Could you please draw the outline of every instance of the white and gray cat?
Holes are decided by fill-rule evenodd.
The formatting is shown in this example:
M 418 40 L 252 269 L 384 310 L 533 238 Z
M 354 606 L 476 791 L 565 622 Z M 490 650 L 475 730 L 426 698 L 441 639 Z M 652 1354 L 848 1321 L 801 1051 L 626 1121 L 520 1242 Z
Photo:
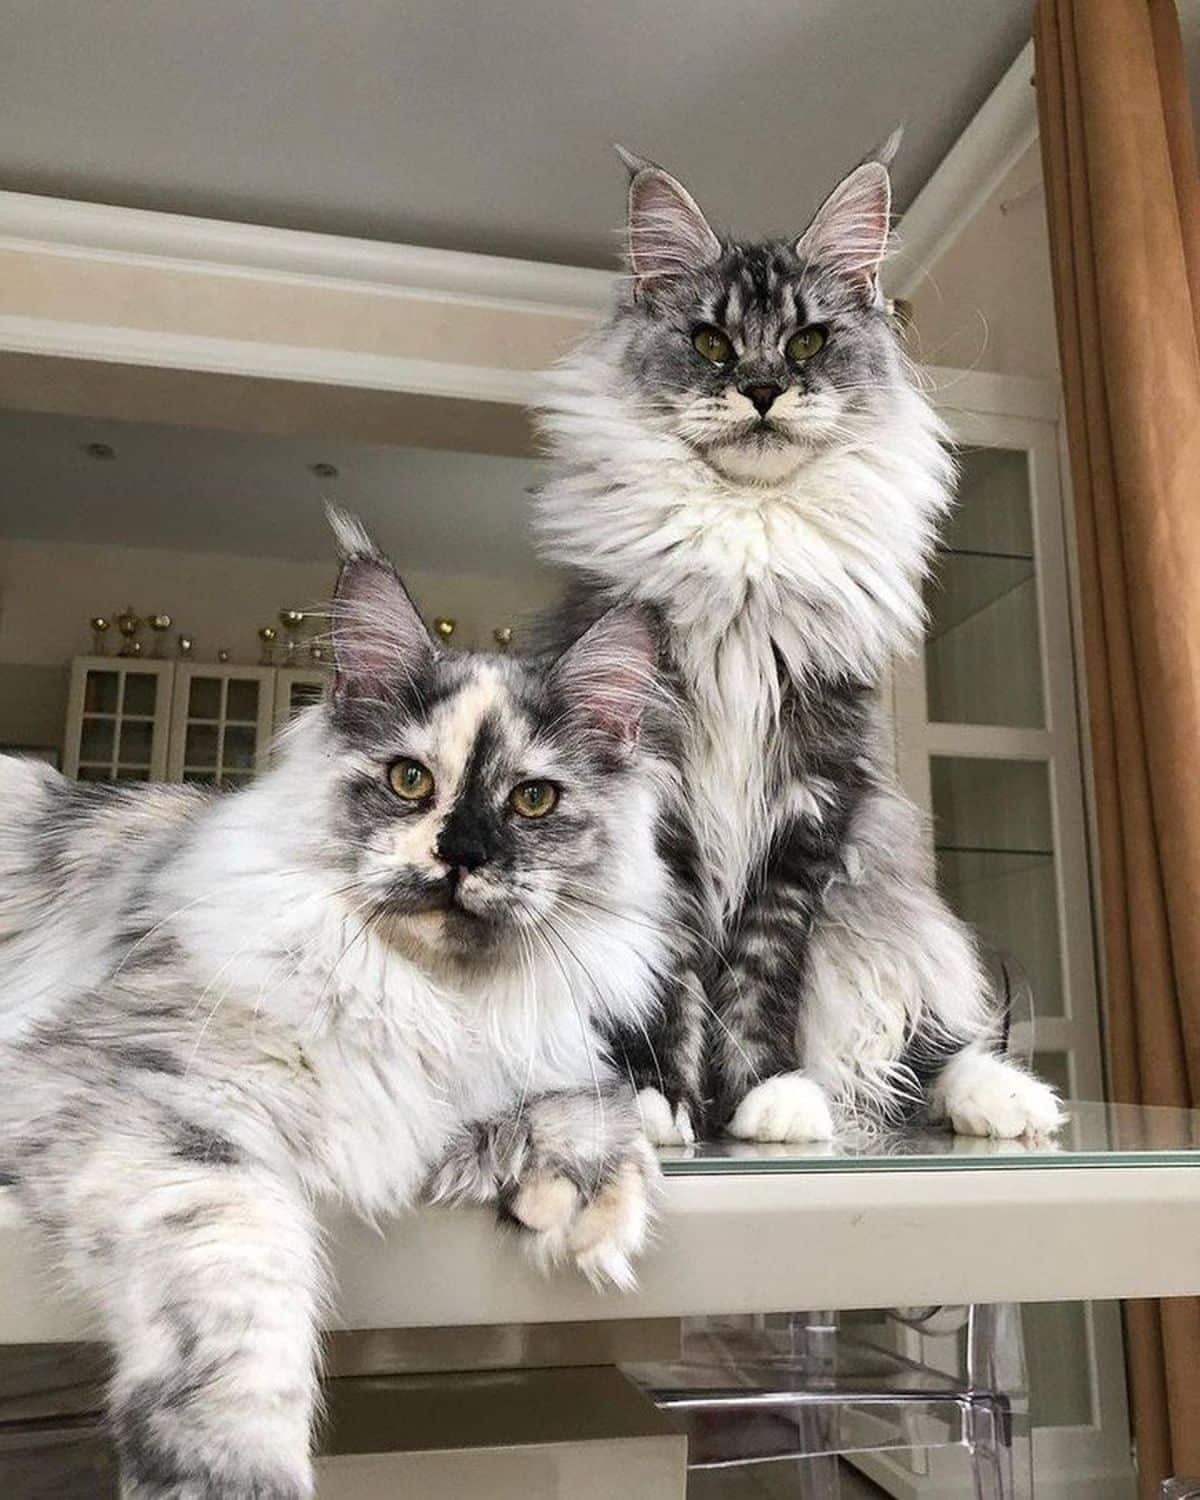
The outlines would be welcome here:
M 628 275 L 609 320 L 564 361 L 546 401 L 542 425 L 555 466 L 538 506 L 545 555 L 574 572 L 574 592 L 557 625 L 566 634 L 618 599 L 654 605 L 666 626 L 667 652 L 691 713 L 681 767 L 683 794 L 662 844 L 702 921 L 690 952 L 661 988 L 654 1034 L 620 1039 L 640 1083 L 647 1128 L 657 1141 L 684 1141 L 706 1126 L 758 1141 L 826 1138 L 841 1119 L 894 1120 L 916 1105 L 968 1134 L 1015 1136 L 1053 1130 L 1061 1115 L 1052 1090 L 997 1053 L 998 1028 L 971 936 L 936 894 L 919 817 L 893 781 L 877 703 L 889 659 L 918 645 L 923 623 L 921 591 L 954 479 L 945 434 L 906 360 L 877 281 L 889 231 L 890 181 L 884 161 L 866 161 L 833 191 L 802 235 L 757 244 L 719 238 L 685 187 L 658 166 L 630 155 Z
M 665 772 L 638 727 L 655 686 L 653 631 L 636 609 L 610 612 L 545 671 L 512 659 L 445 652 L 429 637 L 396 572 L 343 517 L 344 554 L 331 625 L 337 678 L 326 702 L 302 714 L 255 785 L 230 796 L 186 788 L 77 785 L 30 761 L 0 759 L 0 1166 L 4 1179 L 57 1243 L 71 1272 L 97 1303 L 116 1355 L 111 1408 L 127 1500 L 206 1500 L 214 1495 L 298 1500 L 311 1494 L 310 1436 L 322 1278 L 313 1204 L 330 1197 L 374 1218 L 431 1197 L 493 1203 L 543 1261 L 571 1260 L 594 1280 L 626 1285 L 647 1228 L 656 1169 L 632 1097 L 597 1038 L 597 1022 L 638 1026 L 667 958 L 658 926 L 672 899 L 653 836 Z

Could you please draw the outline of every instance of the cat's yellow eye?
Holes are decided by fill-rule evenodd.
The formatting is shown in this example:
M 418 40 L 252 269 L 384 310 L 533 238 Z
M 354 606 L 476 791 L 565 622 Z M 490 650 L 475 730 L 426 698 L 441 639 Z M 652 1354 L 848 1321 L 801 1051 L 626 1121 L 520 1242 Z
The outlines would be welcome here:
M 693 335 L 693 345 L 700 354 L 712 363 L 720 365 L 728 363 L 733 357 L 734 351 L 730 340 L 723 332 L 709 325 L 703 325 Z
M 554 809 L 559 799 L 559 790 L 551 782 L 540 780 L 531 780 L 516 786 L 510 794 L 509 801 L 512 808 L 517 814 L 525 818 L 542 818 Z
M 826 342 L 826 330 L 819 325 L 814 324 L 806 327 L 793 334 L 788 340 L 785 346 L 785 352 L 788 359 L 795 363 L 801 363 L 811 358 L 823 348 Z
M 434 777 L 427 767 L 413 759 L 403 758 L 393 763 L 389 770 L 389 782 L 394 792 L 404 800 L 413 801 L 423 800 L 431 796 L 435 786 Z

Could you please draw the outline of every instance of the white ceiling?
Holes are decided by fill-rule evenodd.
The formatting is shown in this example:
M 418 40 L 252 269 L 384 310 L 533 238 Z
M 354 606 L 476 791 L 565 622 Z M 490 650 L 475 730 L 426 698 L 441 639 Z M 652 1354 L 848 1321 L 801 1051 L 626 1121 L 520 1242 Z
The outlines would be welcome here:
M 204 0 L 204 4 L 134 0 L 5 0 L 0 54 L 0 188 L 471 250 L 593 265 L 611 265 L 622 205 L 621 172 L 608 147 L 616 139 L 671 166 L 691 183 L 719 221 L 753 233 L 796 229 L 842 172 L 902 120 L 908 135 L 895 171 L 899 209 L 920 189 L 1028 37 L 1033 0 L 576 0 L 337 0 Z
M 528 488 L 535 481 L 536 465 L 531 460 L 413 448 L 371 447 L 0 410 L 0 537 L 218 552 L 237 556 L 324 560 L 331 554 L 321 501 L 327 496 L 360 515 L 379 544 L 406 569 L 528 578 L 539 572 L 530 541 Z M 116 452 L 111 460 L 96 460 L 83 451 L 92 442 L 107 442 Z M 308 467 L 315 462 L 332 462 L 341 472 L 336 479 L 319 479 Z

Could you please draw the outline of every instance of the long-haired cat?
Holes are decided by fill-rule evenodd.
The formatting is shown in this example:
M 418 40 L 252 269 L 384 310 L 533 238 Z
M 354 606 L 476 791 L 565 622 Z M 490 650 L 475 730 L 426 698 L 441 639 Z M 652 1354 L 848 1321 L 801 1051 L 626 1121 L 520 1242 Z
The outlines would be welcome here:
M 333 1197 L 374 1218 L 431 1196 L 494 1203 L 540 1258 L 571 1260 L 595 1280 L 627 1284 L 646 1229 L 655 1169 L 630 1091 L 596 1037 L 597 1022 L 635 1026 L 668 955 L 656 923 L 670 897 L 654 840 L 662 773 L 638 729 L 654 684 L 654 633 L 636 609 L 609 613 L 550 667 L 443 650 L 430 638 L 392 566 L 343 518 L 344 559 L 333 610 L 335 681 L 327 699 L 293 724 L 270 767 L 245 791 L 74 784 L 34 762 L 0 759 L 0 1170 L 97 1304 L 117 1356 L 110 1403 L 127 1500 L 195 1500 L 218 1496 L 295 1500 L 311 1495 L 310 1441 L 321 1274 L 313 1202 Z
M 1052 1090 L 996 1054 L 996 1029 L 972 939 L 935 893 L 918 815 L 898 790 L 884 752 L 876 693 L 889 658 L 918 644 L 923 623 L 921 588 L 954 479 L 943 430 L 905 360 L 876 275 L 888 238 L 890 191 L 886 164 L 868 160 L 832 191 L 803 234 L 759 244 L 719 238 L 686 188 L 659 166 L 624 154 L 630 171 L 628 269 L 610 319 L 566 359 L 548 394 L 542 425 L 555 466 L 538 505 L 545 556 L 572 569 L 576 582 L 560 628 L 624 598 L 655 605 L 666 625 L 667 652 L 691 710 L 682 766 L 685 816 L 698 839 L 699 859 L 676 859 L 677 878 L 707 913 L 690 959 L 663 988 L 653 1048 L 630 1037 L 649 1132 L 660 1141 L 688 1139 L 702 1117 L 738 1136 L 765 1140 L 827 1137 L 837 1114 L 871 1121 L 895 1116 L 919 1098 L 961 1132 L 1010 1136 L 1052 1129 L 1060 1115 Z

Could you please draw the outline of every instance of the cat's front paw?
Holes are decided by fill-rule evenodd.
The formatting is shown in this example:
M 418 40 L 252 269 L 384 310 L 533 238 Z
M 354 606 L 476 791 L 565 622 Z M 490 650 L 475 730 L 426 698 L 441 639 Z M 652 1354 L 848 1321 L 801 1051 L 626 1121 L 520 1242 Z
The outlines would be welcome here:
M 742 1100 L 726 1128 L 727 1133 L 739 1139 L 760 1142 L 806 1142 L 830 1140 L 834 1133 L 834 1124 L 829 1104 L 824 1092 L 815 1082 L 799 1073 L 776 1075 L 755 1086 Z
M 639 1137 L 618 1159 L 606 1164 L 602 1178 L 582 1186 L 578 1180 L 551 1169 L 536 1169 L 520 1181 L 504 1205 L 508 1217 L 526 1233 L 528 1246 L 535 1260 L 546 1269 L 571 1260 L 597 1288 L 609 1285 L 628 1291 L 637 1283 L 632 1263 L 644 1247 L 652 1219 L 653 1190 L 658 1178 L 658 1165 L 648 1144 Z
M 1051 1087 L 1006 1059 L 986 1052 L 967 1052 L 947 1064 L 932 1093 L 933 1117 L 948 1120 L 956 1134 L 1001 1139 L 1039 1139 L 1053 1134 L 1066 1120 L 1057 1096 Z
M 647 1087 L 637 1094 L 635 1101 L 640 1117 L 643 1131 L 648 1141 L 655 1146 L 692 1145 L 696 1138 L 692 1112 L 686 1101 L 680 1100 L 673 1103 L 658 1089 Z

